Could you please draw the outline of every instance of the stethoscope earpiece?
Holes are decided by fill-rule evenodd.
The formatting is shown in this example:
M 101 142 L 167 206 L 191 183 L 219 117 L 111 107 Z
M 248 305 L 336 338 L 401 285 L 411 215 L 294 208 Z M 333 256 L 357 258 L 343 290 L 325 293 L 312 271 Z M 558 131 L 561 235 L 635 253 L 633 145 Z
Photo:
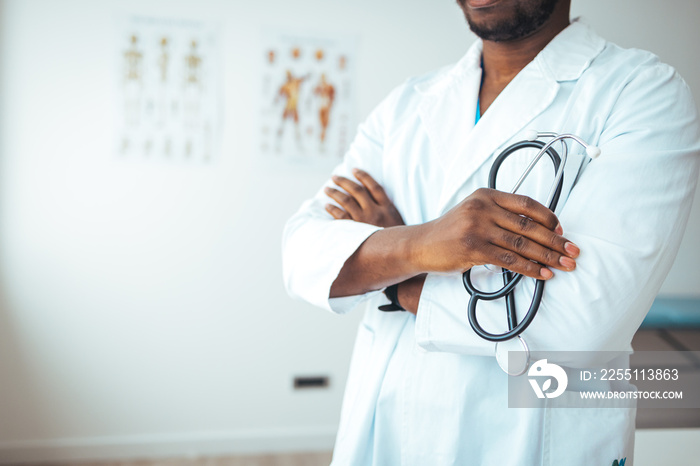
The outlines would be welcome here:
M 586 149 L 586 154 L 592 159 L 596 159 L 601 153 L 601 149 L 595 146 L 587 146 Z
M 529 141 L 533 141 L 537 140 L 539 136 L 537 131 L 535 130 L 530 130 L 532 129 L 524 131 L 524 132 L 522 136 L 524 140 Z

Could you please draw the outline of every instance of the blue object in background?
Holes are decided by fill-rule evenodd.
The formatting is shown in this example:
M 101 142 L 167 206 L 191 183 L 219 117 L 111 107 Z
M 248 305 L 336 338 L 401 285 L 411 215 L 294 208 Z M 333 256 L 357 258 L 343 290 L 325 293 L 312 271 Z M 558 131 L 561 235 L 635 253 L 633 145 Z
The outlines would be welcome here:
M 700 298 L 683 298 L 657 297 L 654 302 L 647 316 L 644 320 L 641 326 L 642 329 L 665 328 L 686 329 L 700 328 Z

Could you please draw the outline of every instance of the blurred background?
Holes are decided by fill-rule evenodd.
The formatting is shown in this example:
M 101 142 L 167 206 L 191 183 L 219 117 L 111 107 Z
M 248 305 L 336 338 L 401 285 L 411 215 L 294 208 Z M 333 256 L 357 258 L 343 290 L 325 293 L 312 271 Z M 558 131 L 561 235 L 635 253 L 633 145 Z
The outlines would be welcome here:
M 206 456 L 332 450 L 354 335 L 361 315 L 335 316 L 289 298 L 282 287 L 280 242 L 283 225 L 303 201 L 314 194 L 338 159 L 337 153 L 304 143 L 314 155 L 305 160 L 292 117 L 284 119 L 284 137 L 266 122 L 290 100 L 273 71 L 267 43 L 289 44 L 308 34 L 301 48 L 324 45 L 347 58 L 346 75 L 337 75 L 334 110 L 343 109 L 350 135 L 335 134 L 341 120 L 330 120 L 328 147 L 347 145 L 357 125 L 389 91 L 407 78 L 459 60 L 474 39 L 453 0 L 268 0 L 263 2 L 210 0 L 1 0 L 0 5 L 0 463 Z M 573 11 L 606 38 L 622 46 L 649 49 L 676 68 L 699 99 L 700 2 L 681 0 L 573 0 Z M 182 64 L 181 82 L 196 84 L 171 87 L 167 99 L 181 100 L 183 112 L 192 111 L 191 123 L 169 126 L 173 139 L 204 131 L 171 157 L 159 156 L 147 145 L 136 151 L 128 142 L 144 136 L 129 129 L 134 94 L 129 89 L 129 66 L 148 57 L 146 43 L 128 41 L 137 30 L 153 31 L 158 24 L 170 29 L 171 42 L 153 48 L 153 56 L 168 52 L 173 64 Z M 663 304 L 685 312 L 675 327 L 695 326 L 700 315 L 700 203 L 696 200 L 681 250 L 662 291 Z M 638 446 L 651 465 L 656 452 L 699 447 L 700 435 L 694 430 L 647 431 Z M 294 389 L 297 377 L 322 378 L 320 387 Z M 175 43 L 190 31 L 202 32 L 201 44 Z M 152 75 L 144 75 L 140 90 L 156 89 Z M 267 136 L 284 138 L 276 151 L 264 141 Z M 286 146 L 298 153 L 286 158 Z

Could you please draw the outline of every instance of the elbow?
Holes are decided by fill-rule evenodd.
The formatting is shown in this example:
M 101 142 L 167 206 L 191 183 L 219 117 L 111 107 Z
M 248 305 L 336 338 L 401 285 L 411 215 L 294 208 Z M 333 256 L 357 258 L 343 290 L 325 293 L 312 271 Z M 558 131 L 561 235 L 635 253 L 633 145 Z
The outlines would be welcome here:
M 545 324 L 546 330 L 542 328 L 532 334 L 539 336 L 539 341 L 533 341 L 534 350 L 546 356 L 552 355 L 552 359 L 560 359 L 563 363 L 572 367 L 595 367 L 608 362 L 623 354 L 629 354 L 631 350 L 631 341 L 644 316 L 643 306 L 636 305 L 627 307 L 606 305 L 602 303 L 588 302 L 584 305 L 560 310 L 556 318 L 545 319 L 542 313 L 540 324 Z M 550 311 L 545 314 L 551 316 Z M 536 318 L 533 326 L 538 322 Z
M 317 254 L 315 254 L 313 241 L 309 240 L 301 220 L 296 216 L 290 219 L 285 226 L 282 239 L 282 277 L 285 290 L 290 297 L 307 302 L 315 306 L 326 309 L 330 308 L 328 301 L 330 284 L 328 284 L 326 275 Z

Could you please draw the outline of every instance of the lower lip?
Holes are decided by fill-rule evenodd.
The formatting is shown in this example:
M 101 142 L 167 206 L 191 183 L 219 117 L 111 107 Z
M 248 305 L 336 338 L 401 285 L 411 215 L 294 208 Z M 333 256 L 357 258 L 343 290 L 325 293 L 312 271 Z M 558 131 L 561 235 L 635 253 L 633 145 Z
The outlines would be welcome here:
M 497 3 L 498 3 L 499 0 L 467 0 L 467 3 L 470 8 L 475 9 L 486 8 L 492 6 Z

